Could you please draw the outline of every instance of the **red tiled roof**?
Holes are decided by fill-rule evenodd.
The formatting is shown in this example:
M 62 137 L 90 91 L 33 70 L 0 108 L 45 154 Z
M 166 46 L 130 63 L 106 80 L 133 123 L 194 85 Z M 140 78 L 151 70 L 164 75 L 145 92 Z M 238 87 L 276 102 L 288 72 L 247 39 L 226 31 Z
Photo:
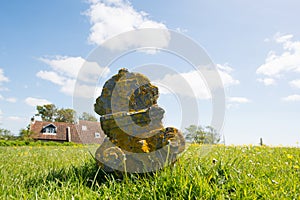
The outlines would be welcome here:
M 96 122 L 86 121 L 80 120 L 79 122 L 75 124 L 62 122 L 53 122 L 39 121 L 35 121 L 31 124 L 30 129 L 33 133 L 32 138 L 38 140 L 62 141 L 67 141 L 67 128 L 70 127 L 71 137 L 71 141 L 77 143 L 82 143 L 86 144 L 91 143 L 98 143 L 98 144 L 102 143 L 104 136 L 105 136 L 101 128 L 100 123 L 101 122 Z M 42 133 L 43 128 L 49 125 L 52 124 L 56 127 L 56 134 L 52 134 Z M 95 133 L 99 133 L 100 134 L 100 138 L 95 138 Z M 83 129 L 82 126 L 86 126 Z
M 102 130 L 99 122 L 86 121 L 80 120 L 78 124 L 75 124 L 78 134 L 79 138 L 76 138 L 76 140 L 80 140 L 84 143 L 88 143 L 86 144 L 93 143 L 102 143 L 104 136 L 105 136 L 103 131 Z M 100 138 L 95 138 L 95 133 L 99 133 L 100 134 Z M 85 127 L 86 129 L 82 128 Z

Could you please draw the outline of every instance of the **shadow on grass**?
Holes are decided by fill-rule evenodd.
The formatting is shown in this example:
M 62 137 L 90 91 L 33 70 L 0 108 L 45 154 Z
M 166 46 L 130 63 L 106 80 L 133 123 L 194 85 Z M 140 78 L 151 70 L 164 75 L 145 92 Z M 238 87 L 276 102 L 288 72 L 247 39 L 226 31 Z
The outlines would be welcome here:
M 92 189 L 94 186 L 103 184 L 111 180 L 118 181 L 122 181 L 123 178 L 122 175 L 114 173 L 107 173 L 100 169 L 94 160 L 90 160 L 92 161 L 86 162 L 80 166 L 74 166 L 72 165 L 68 167 L 52 170 L 51 170 L 46 174 L 38 176 L 40 177 L 35 177 L 30 179 L 25 182 L 25 186 L 29 189 L 31 188 L 35 188 L 41 185 L 45 186 L 46 185 L 54 183 L 59 187 L 60 187 L 66 183 L 71 183 L 83 185 Z
M 54 183 L 57 187 L 61 187 L 67 183 L 72 184 L 78 184 L 94 189 L 108 182 L 120 182 L 127 178 L 131 179 L 133 181 L 143 178 L 152 177 L 156 172 L 151 173 L 139 174 L 128 174 L 128 176 L 122 173 L 111 172 L 109 173 L 102 170 L 96 163 L 96 161 L 91 159 L 90 161 L 86 162 L 80 166 L 74 166 L 72 165 L 68 167 L 52 170 L 51 170 L 46 174 L 35 177 L 28 180 L 25 183 L 26 188 L 30 189 L 35 188 L 41 186 L 45 186 L 50 185 Z

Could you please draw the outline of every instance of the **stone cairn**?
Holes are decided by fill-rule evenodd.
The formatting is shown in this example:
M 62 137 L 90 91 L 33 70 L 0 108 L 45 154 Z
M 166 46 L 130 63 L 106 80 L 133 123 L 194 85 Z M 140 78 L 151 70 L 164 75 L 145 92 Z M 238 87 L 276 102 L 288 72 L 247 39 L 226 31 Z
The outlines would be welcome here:
M 97 150 L 95 156 L 98 163 L 105 171 L 115 171 L 133 173 L 140 173 L 156 171 L 167 165 L 175 162 L 178 154 L 184 151 L 185 143 L 182 133 L 175 128 L 171 127 L 164 128 L 162 122 L 164 110 L 157 105 L 157 100 L 159 96 L 158 88 L 150 83 L 150 80 L 145 76 L 139 73 L 133 73 L 122 67 L 118 73 L 111 78 L 104 84 L 101 95 L 97 99 L 93 109 L 101 116 L 100 121 L 102 129 L 107 137 Z

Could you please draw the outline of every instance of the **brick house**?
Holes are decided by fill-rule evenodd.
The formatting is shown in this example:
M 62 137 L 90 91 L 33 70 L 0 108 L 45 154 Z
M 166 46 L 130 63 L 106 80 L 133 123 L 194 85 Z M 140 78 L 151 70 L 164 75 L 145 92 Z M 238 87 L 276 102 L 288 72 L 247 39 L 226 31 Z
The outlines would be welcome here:
M 33 120 L 30 125 L 30 129 L 33 133 L 31 137 L 35 140 L 46 141 L 66 142 L 70 142 L 86 144 L 101 144 L 105 136 L 102 130 L 99 122 L 95 122 L 89 121 L 79 120 L 78 123 L 72 124 L 74 123 L 57 122 L 37 121 Z

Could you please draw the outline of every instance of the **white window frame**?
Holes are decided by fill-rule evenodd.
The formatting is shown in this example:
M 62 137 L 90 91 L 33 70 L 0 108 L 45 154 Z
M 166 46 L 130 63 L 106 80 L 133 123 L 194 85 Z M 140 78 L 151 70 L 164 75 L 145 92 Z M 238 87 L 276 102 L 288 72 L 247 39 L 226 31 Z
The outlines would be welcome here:
M 87 126 L 83 125 L 82 126 L 82 131 L 87 131 Z
M 43 127 L 42 132 L 42 134 L 51 135 L 56 135 L 57 131 L 57 129 L 55 125 L 51 124 L 48 125 Z

